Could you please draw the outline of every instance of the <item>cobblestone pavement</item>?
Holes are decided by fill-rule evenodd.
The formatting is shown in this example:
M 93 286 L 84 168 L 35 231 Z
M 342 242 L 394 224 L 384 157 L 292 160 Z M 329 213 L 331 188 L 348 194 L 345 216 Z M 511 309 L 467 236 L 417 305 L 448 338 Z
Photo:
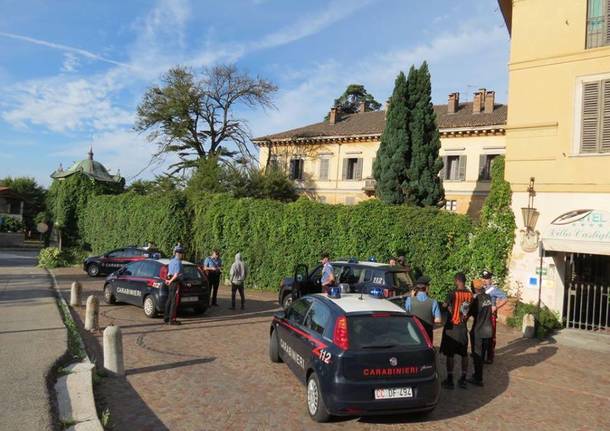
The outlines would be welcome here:
M 126 305 L 105 306 L 101 300 L 100 323 L 103 327 L 111 323 L 122 327 L 127 378 L 103 378 L 96 386 L 97 402 L 110 409 L 114 430 L 396 430 L 401 429 L 424 430 L 526 430 L 595 430 L 610 429 L 610 359 L 607 354 L 584 351 L 545 342 L 521 339 L 519 333 L 507 327 L 499 326 L 497 362 L 485 370 L 486 387 L 443 391 L 438 408 L 428 417 L 407 416 L 339 419 L 329 424 L 316 424 L 309 419 L 305 404 L 305 390 L 284 364 L 271 364 L 267 354 L 269 323 L 276 306 L 274 293 L 248 291 L 245 312 L 230 312 L 227 287 L 221 287 L 220 307 L 211 309 L 203 317 L 182 315 L 183 326 L 166 327 L 157 319 L 147 319 L 140 308 Z M 67 290 L 74 279 L 82 281 L 86 296 L 93 293 L 101 297 L 103 278 L 89 279 L 79 269 L 63 269 L 56 272 L 60 287 Z M 101 359 L 101 334 L 85 336 L 92 355 Z M 440 333 L 436 333 L 435 344 L 440 343 Z M 84 308 L 77 313 L 84 317 Z

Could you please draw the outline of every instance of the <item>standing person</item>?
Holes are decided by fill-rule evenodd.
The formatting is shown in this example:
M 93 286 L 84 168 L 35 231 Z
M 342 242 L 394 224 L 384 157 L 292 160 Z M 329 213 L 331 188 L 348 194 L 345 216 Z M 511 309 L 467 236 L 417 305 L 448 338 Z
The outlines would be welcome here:
M 335 282 L 334 270 L 330 262 L 329 253 L 323 253 L 321 257 L 321 264 L 323 265 L 321 281 L 322 292 L 327 293 L 330 287 L 334 286 Z
M 441 324 L 441 314 L 438 302 L 427 295 L 428 288 L 430 283 L 429 277 L 423 276 L 418 278 L 415 284 L 414 296 L 407 297 L 404 305 L 406 310 L 419 319 L 424 327 L 431 342 L 433 341 L 433 334 L 434 324 Z
M 231 291 L 231 298 L 232 304 L 230 309 L 235 310 L 236 292 L 238 290 L 240 295 L 241 301 L 241 310 L 243 310 L 245 302 L 244 287 L 244 283 L 247 276 L 247 268 L 245 264 L 241 259 L 241 254 L 238 252 L 235 256 L 235 260 L 230 269 L 230 280 L 232 288 Z
M 168 275 L 165 283 L 169 286 L 168 291 L 168 297 L 165 304 L 164 315 L 164 323 L 172 325 L 180 325 L 181 323 L 176 320 L 176 313 L 179 300 L 179 290 L 183 272 L 182 257 L 183 259 L 183 248 L 180 246 L 176 246 L 174 250 L 174 258 L 171 259 L 168 266 Z
M 458 381 L 458 385 L 462 388 L 467 388 L 466 381 L 466 375 L 468 368 L 468 331 L 466 323 L 468 316 L 468 308 L 473 299 L 472 293 L 465 286 L 466 278 L 464 273 L 458 272 L 454 277 L 454 282 L 456 289 L 448 295 L 446 302 L 443 303 L 443 308 L 447 310 L 448 316 L 443 331 L 440 352 L 444 354 L 447 358 L 447 379 L 443 382 L 443 386 L 448 389 L 454 389 L 454 382 L 453 378 L 454 366 L 454 355 L 461 355 L 461 377 Z
M 388 262 L 389 266 L 395 267 L 396 265 L 397 267 L 397 261 L 395 257 L 391 257 Z
M 208 278 L 209 283 L 212 290 L 211 302 L 211 306 L 218 306 L 217 301 L 217 295 L 221 278 L 222 268 L 222 260 L 218 249 L 213 249 L 211 256 L 206 257 L 203 264 L 203 269 L 206 274 Z
M 493 283 L 492 279 L 493 275 L 490 271 L 484 270 L 481 274 L 485 287 L 485 293 L 491 297 L 492 305 L 492 314 L 491 319 L 492 331 L 492 335 L 489 348 L 487 354 L 484 358 L 485 363 L 492 364 L 495 356 L 496 336 L 497 315 L 497 311 L 507 303 L 507 295 Z
M 469 316 L 473 316 L 474 320 L 471 332 L 471 336 L 472 354 L 474 362 L 474 373 L 472 378 L 467 381 L 478 386 L 483 386 L 483 359 L 490 346 L 492 334 L 492 325 L 491 321 L 492 313 L 492 299 L 485 291 L 483 283 L 473 284 L 475 291 L 474 298 L 469 310 Z

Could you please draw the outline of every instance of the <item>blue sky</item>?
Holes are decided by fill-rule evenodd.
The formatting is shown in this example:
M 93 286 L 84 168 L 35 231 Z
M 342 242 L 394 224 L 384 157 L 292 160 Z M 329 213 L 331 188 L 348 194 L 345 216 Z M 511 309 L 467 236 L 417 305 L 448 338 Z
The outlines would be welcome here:
M 238 113 L 248 121 L 253 137 L 319 121 L 348 83 L 362 83 L 381 103 L 390 96 L 396 73 L 426 59 L 431 67 L 434 103 L 445 103 L 448 93 L 459 90 L 462 100 L 471 100 L 473 90 L 482 87 L 496 90 L 498 101 L 506 102 L 509 40 L 496 0 L 227 0 L 92 1 L 0 0 L 0 177 L 29 175 L 48 186 L 50 174 L 61 162 L 65 166 L 85 157 L 91 143 L 97 160 L 128 178 L 148 178 L 163 172 L 165 164 L 154 164 L 140 173 L 148 165 L 154 146 L 132 131 L 135 110 L 145 89 L 172 65 L 181 64 L 196 68 L 217 63 L 235 63 L 241 68 L 271 80 L 279 86 L 275 110 Z

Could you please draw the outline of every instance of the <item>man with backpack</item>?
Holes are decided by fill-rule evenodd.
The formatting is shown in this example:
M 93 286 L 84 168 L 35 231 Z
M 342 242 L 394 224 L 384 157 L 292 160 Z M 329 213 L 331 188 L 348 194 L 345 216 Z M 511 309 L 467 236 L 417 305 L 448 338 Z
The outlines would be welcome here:
M 235 256 L 235 260 L 230 269 L 229 275 L 232 288 L 231 291 L 231 298 L 232 304 L 230 308 L 233 310 L 235 309 L 236 295 L 237 290 L 240 294 L 241 302 L 241 309 L 244 309 L 245 302 L 244 283 L 247 276 L 247 268 L 245 264 L 241 258 L 241 254 L 238 252 Z

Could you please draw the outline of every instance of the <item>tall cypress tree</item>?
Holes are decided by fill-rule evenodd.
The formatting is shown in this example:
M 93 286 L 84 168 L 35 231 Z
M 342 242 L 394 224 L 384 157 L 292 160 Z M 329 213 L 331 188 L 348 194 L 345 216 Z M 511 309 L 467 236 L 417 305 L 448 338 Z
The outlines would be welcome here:
M 409 118 L 409 112 L 407 104 L 408 98 L 408 87 L 406 78 L 403 72 L 400 72 L 395 81 L 395 85 L 386 114 L 386 123 L 373 168 L 373 174 L 376 181 L 376 196 L 385 203 L 392 204 L 400 204 L 405 202 L 405 196 L 402 189 L 403 184 L 407 179 L 407 170 L 410 164 L 411 155 L 408 128 Z
M 408 104 L 409 114 L 408 127 L 411 152 L 407 173 L 407 178 L 402 184 L 406 202 L 418 206 L 435 206 L 445 197 L 439 173 L 443 166 L 443 162 L 439 157 L 439 150 L 441 146 L 438 128 L 436 124 L 436 117 L 431 99 L 431 81 L 428 66 L 425 61 L 418 70 L 413 65 L 409 71 L 408 84 Z

